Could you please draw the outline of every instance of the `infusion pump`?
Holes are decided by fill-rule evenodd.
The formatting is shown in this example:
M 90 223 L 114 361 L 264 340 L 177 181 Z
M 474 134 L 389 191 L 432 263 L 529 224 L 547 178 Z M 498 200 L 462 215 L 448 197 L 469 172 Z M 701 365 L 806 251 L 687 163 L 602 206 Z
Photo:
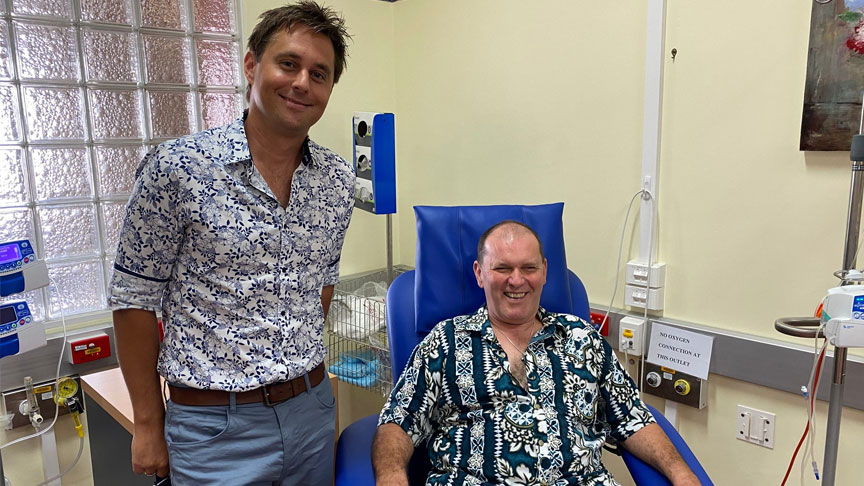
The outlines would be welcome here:
M 864 285 L 848 285 L 829 289 L 824 301 L 820 321 L 825 326 L 824 333 L 830 343 L 838 347 L 864 347 Z
M 5 297 L 46 286 L 49 282 L 47 267 L 43 261 L 38 259 L 29 239 L 0 243 L 0 297 Z M 0 302 L 0 357 L 21 353 L 47 344 L 43 324 L 35 321 L 26 302 L 22 300 Z
M 27 303 L 23 301 L 13 301 L 0 305 L 0 358 L 15 354 L 46 345 L 46 336 L 41 323 L 34 322 Z

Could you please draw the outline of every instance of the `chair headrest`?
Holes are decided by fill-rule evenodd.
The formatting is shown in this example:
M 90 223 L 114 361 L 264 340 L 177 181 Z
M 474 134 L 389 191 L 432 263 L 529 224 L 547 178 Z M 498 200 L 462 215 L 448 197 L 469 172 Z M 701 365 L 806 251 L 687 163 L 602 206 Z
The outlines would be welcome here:
M 473 269 L 478 241 L 484 230 L 503 220 L 515 220 L 530 226 L 540 237 L 548 264 L 547 279 L 541 297 L 541 305 L 551 311 L 573 313 L 565 253 L 562 220 L 563 202 L 535 206 L 509 205 L 444 207 L 440 206 L 414 206 L 417 225 L 417 245 L 415 269 L 415 326 L 418 333 L 427 333 L 440 321 L 475 311 L 485 300 L 484 292 L 477 284 Z

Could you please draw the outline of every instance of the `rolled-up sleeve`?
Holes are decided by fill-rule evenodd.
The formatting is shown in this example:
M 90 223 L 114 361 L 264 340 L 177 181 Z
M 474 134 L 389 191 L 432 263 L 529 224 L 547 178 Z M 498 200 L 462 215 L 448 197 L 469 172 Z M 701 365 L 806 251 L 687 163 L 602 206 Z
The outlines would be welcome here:
M 132 194 L 128 203 L 119 240 L 109 292 L 108 302 L 111 309 L 137 308 L 155 311 L 160 311 L 162 297 L 172 274 L 179 248 L 182 243 L 184 233 L 179 212 L 181 196 L 178 179 L 170 164 L 169 155 L 165 149 L 157 147 L 146 156 L 142 162 Z
M 402 374 L 393 389 L 379 417 L 379 426 L 386 423 L 392 423 L 400 426 L 417 446 L 427 439 L 432 434 L 432 420 L 438 409 L 444 370 L 444 354 L 439 342 L 444 337 L 440 324 L 415 348 Z
M 622 442 L 645 426 L 655 422 L 651 413 L 640 400 L 638 389 L 613 352 L 610 345 L 594 331 L 595 343 L 600 343 L 605 360 L 604 372 L 600 384 L 600 391 L 605 403 L 605 416 L 610 429 L 611 436 L 618 441 Z

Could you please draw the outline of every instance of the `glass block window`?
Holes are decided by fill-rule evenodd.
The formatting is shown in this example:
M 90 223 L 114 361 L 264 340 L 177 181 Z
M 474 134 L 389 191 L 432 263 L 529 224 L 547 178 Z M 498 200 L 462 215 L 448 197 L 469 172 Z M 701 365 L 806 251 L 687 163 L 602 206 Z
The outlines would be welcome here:
M 134 172 L 149 148 L 165 140 L 227 123 L 240 115 L 244 103 L 239 81 L 241 71 L 237 0 L 0 0 L 0 242 L 29 238 L 48 265 L 50 275 L 62 290 L 63 298 L 53 289 L 40 289 L 0 300 L 27 300 L 36 319 L 58 325 L 61 311 L 84 321 L 107 312 L 106 295 L 125 208 L 134 183 Z

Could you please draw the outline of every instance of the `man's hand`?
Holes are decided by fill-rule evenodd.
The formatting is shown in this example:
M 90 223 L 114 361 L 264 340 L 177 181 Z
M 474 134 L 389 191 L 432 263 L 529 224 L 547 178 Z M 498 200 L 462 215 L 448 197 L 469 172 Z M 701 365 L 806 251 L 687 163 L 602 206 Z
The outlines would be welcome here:
M 164 424 L 149 425 L 145 424 L 135 424 L 131 448 L 132 458 L 132 468 L 134 473 L 154 476 L 165 477 L 169 475 L 169 462 L 166 442 L 164 436 Z
M 167 476 L 169 471 L 167 448 L 164 437 L 164 419 L 165 413 L 159 378 L 156 368 L 159 349 L 159 338 L 157 320 L 154 312 L 137 309 L 126 309 L 113 312 L 117 355 L 132 404 L 134 429 L 132 447 L 132 469 L 137 474 Z
M 404 430 L 398 425 L 390 423 L 380 425 L 373 440 L 372 451 L 372 459 L 376 482 L 376 486 L 408 486 L 407 467 L 414 450 L 414 444 Z

